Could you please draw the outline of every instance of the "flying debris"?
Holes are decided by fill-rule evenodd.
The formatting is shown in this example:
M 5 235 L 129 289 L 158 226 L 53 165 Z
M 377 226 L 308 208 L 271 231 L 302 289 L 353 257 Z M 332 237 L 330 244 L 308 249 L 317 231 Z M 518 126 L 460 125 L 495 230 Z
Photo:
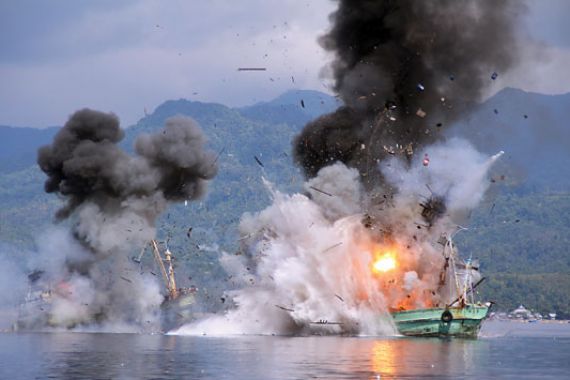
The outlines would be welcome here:
M 417 89 L 420 91 L 424 91 L 425 89 L 424 85 L 423 85 L 420 83 L 417 84 Z
M 330 322 L 327 320 L 317 320 L 319 321 L 310 322 L 311 324 L 324 325 L 341 325 L 344 323 L 340 322 Z
M 430 161 L 430 159 L 427 153 L 426 154 L 425 152 L 424 157 L 422 161 L 423 166 L 427 167 L 429 165 Z
M 335 248 L 340 246 L 341 244 L 342 246 L 342 242 L 338 242 L 340 243 L 337 243 L 325 249 L 322 253 L 325 253 Z
M 40 270 L 34 270 L 34 271 L 29 274 L 28 273 L 28 278 L 31 283 L 33 283 L 39 280 L 45 272 L 46 271 Z
M 301 99 L 300 103 L 301 103 L 302 108 L 305 108 L 305 105 L 304 100 Z
M 493 72 L 491 76 L 492 81 L 493 80 L 496 80 L 498 76 L 498 73 L 497 72 Z
M 190 238 L 191 236 L 191 232 L 192 234 L 193 227 L 190 227 L 187 231 L 187 237 Z
M 447 209 L 444 198 L 436 195 L 432 195 L 425 203 L 420 203 L 422 210 L 421 215 L 428 224 L 428 228 L 432 226 L 437 219 L 444 215 Z
M 406 147 L 405 149 L 405 153 L 408 159 L 411 159 L 414 153 L 413 148 L 413 143 L 409 143 Z
M 311 187 L 311 189 L 328 196 L 333 197 L 333 195 L 325 191 L 324 191 L 312 186 L 309 186 L 310 189 Z
M 224 146 L 218 153 L 215 158 L 211 165 L 213 166 L 216 165 L 217 162 L 222 154 L 225 150 L 226 147 Z M 216 124 L 213 125 L 216 126 Z
M 132 280 L 129 279 L 123 276 L 120 276 L 121 279 L 127 282 L 132 283 Z
M 289 308 L 284 307 L 279 305 L 273 305 L 276 307 L 282 310 L 290 312 L 294 312 L 294 310 Z
M 416 115 L 421 118 L 423 118 L 428 114 L 420 108 L 416 111 Z
M 397 108 L 397 104 L 393 101 L 388 100 L 385 104 L 385 108 L 388 110 L 395 110 Z
M 257 156 L 254 155 L 254 158 L 257 163 L 262 167 L 264 167 L 264 165 Z

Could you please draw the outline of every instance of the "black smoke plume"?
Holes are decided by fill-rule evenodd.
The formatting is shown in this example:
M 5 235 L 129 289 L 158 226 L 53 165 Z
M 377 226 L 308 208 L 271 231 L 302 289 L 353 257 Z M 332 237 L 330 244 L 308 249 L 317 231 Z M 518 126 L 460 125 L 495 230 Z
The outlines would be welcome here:
M 58 193 L 66 199 L 67 203 L 56 215 L 58 219 L 66 218 L 80 205 L 89 200 L 106 208 L 121 207 L 120 203 L 131 197 L 153 199 L 157 195 L 167 201 L 193 200 L 203 195 L 208 180 L 212 179 L 217 172 L 214 153 L 203 149 L 205 141 L 202 132 L 193 120 L 181 117 L 175 117 L 167 120 L 165 129 L 154 135 L 142 134 L 135 142 L 137 157 L 131 157 L 117 145 L 122 139 L 124 135 L 117 116 L 87 109 L 75 112 L 55 137 L 53 144 L 40 148 L 38 155 L 38 164 L 48 177 L 45 183 L 45 191 L 49 193 Z
M 334 88 L 345 105 L 335 112 L 321 117 L 309 123 L 294 141 L 294 156 L 298 165 L 302 167 L 307 177 L 314 177 L 319 169 L 335 161 L 340 161 L 359 170 L 367 184 L 374 177 L 380 179 L 374 165 L 389 154 L 404 154 L 410 159 L 414 150 L 437 139 L 442 129 L 467 112 L 472 104 L 478 101 L 497 76 L 505 72 L 517 62 L 516 18 L 524 9 L 520 1 L 508 0 L 340 0 L 338 10 L 331 15 L 332 29 L 320 41 L 323 47 L 334 54 L 331 70 L 334 77 Z

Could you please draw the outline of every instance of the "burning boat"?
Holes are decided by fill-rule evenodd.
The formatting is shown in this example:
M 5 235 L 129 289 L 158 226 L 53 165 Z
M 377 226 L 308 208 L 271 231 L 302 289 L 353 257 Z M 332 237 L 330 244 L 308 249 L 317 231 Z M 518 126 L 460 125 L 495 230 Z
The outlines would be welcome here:
M 478 263 L 470 259 L 465 261 L 460 259 L 451 238 L 444 238 L 439 241 L 443 246 L 444 265 L 440 277 L 440 287 L 439 292 L 455 298 L 451 299 L 442 306 L 416 309 L 402 309 L 391 313 L 398 330 L 402 335 L 413 336 L 438 336 L 477 337 L 483 321 L 488 315 L 491 303 L 482 304 L 476 301 L 474 296 L 475 288 L 483 282 L 485 278 L 480 278 Z
M 78 289 L 74 288 L 75 284 L 68 279 L 55 281 L 46 276 L 44 271 L 37 270 L 28 275 L 28 291 L 24 300 L 19 306 L 17 319 L 13 326 L 13 331 L 26 330 L 41 330 L 47 328 L 54 328 L 73 329 L 80 326 L 97 325 L 105 321 L 104 313 L 95 313 L 87 317 L 81 316 L 62 318 L 56 310 L 56 304 L 64 304 L 70 307 L 75 304 L 74 294 Z M 163 300 L 160 306 L 160 326 L 153 327 L 145 326 L 155 330 L 167 331 L 190 321 L 198 315 L 194 309 L 196 303 L 197 289 L 193 287 L 187 288 L 177 287 L 174 269 L 174 258 L 167 246 L 163 253 L 159 248 L 159 243 L 153 239 L 143 247 L 138 257 L 133 257 L 132 261 L 141 265 L 140 271 L 141 275 L 149 263 L 143 264 L 142 259 L 147 247 L 151 247 L 154 265 L 160 272 L 165 286 L 161 292 Z M 120 274 L 119 278 L 133 286 L 139 286 L 133 280 Z M 88 303 L 83 300 L 81 306 L 88 307 Z M 150 274 L 156 274 L 151 269 Z

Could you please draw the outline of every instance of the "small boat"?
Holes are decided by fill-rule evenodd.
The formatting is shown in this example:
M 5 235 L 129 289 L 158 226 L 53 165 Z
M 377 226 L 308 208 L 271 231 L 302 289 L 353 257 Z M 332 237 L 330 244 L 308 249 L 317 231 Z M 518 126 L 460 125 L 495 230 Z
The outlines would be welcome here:
M 440 242 L 443 246 L 444 265 L 440 277 L 440 293 L 449 295 L 449 299 L 454 298 L 443 307 L 438 307 L 395 311 L 391 313 L 398 330 L 402 335 L 411 336 L 437 336 L 444 337 L 448 336 L 474 338 L 478 336 L 483 320 L 488 316 L 492 303 L 488 302 L 483 304 L 474 300 L 474 289 L 486 279 L 478 273 L 478 263 L 470 259 L 465 261 L 460 260 L 455 247 L 450 237 L 444 237 Z

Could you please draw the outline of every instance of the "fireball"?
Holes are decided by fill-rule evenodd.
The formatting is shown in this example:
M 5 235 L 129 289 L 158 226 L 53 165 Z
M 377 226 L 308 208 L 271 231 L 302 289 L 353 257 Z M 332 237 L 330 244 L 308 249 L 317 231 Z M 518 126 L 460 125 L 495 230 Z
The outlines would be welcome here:
M 396 268 L 396 263 L 397 265 L 394 255 L 391 253 L 385 253 L 385 254 L 379 257 L 373 264 L 373 271 L 376 273 L 388 272 L 389 271 Z

